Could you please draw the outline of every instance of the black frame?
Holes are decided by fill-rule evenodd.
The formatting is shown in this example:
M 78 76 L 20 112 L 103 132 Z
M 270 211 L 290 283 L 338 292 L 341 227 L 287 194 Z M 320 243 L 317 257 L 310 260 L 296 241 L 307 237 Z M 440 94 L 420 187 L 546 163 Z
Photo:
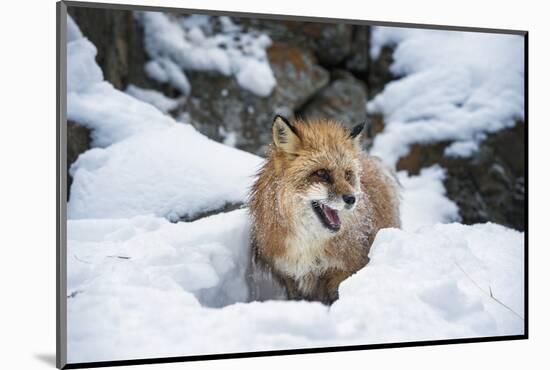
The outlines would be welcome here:
M 349 351 L 374 349 L 475 343 L 529 339 L 529 313 L 528 226 L 529 215 L 528 210 L 528 169 L 529 165 L 528 150 L 529 127 L 528 120 L 528 31 L 518 30 L 451 26 L 350 19 L 346 19 L 240 12 L 122 4 L 113 4 L 62 0 L 56 3 L 57 26 L 56 101 L 57 138 L 56 147 L 56 229 L 57 233 L 56 268 L 56 367 L 60 369 L 72 369 L 165 363 L 257 357 Z M 342 346 L 217 354 L 106 361 L 75 363 L 67 363 L 66 342 L 66 299 L 67 295 L 66 284 L 66 225 L 67 221 L 66 216 L 66 165 L 67 157 L 66 112 L 66 19 L 68 6 L 120 10 L 133 10 L 174 12 L 213 15 L 225 15 L 246 18 L 256 18 L 327 23 L 343 23 L 347 24 L 458 31 L 520 35 L 524 37 L 524 86 L 525 110 L 524 115 L 527 132 L 524 139 L 525 161 L 525 190 L 524 272 L 524 334 L 518 335 L 449 339 Z

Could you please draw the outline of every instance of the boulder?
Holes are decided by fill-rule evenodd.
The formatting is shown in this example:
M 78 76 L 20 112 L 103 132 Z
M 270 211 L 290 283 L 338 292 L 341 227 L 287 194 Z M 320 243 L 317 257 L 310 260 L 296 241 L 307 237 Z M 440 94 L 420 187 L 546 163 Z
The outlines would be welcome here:
M 365 103 L 367 98 L 367 89 L 363 82 L 355 78 L 349 72 L 343 71 L 338 71 L 333 73 L 333 81 L 327 86 L 320 91 L 301 109 L 297 113 L 298 116 L 305 118 L 330 118 L 342 123 L 350 128 L 365 121 L 366 113 Z
M 352 42 L 350 53 L 345 62 L 346 69 L 364 81 L 368 80 L 369 61 L 370 57 L 369 52 L 370 26 L 353 26 Z
M 447 177 L 445 181 L 448 197 L 458 205 L 464 223 L 470 224 L 490 221 L 514 228 L 521 231 L 525 229 L 525 150 L 524 142 L 525 128 L 524 122 L 518 122 L 515 127 L 492 134 L 480 145 L 479 151 L 469 158 L 444 158 L 444 166 L 447 170 Z
M 268 50 L 268 56 L 277 84 L 270 96 L 261 97 L 241 88 L 233 78 L 214 73 L 200 72 L 188 72 L 188 77 L 193 89 L 180 113 L 206 135 L 214 139 L 263 156 L 266 148 L 271 141 L 271 124 L 274 114 L 279 113 L 289 116 L 329 82 L 329 73 L 317 64 L 315 57 L 308 51 L 290 45 L 276 42 Z
M 327 67 L 335 66 L 345 60 L 352 50 L 352 42 L 353 26 L 348 24 L 338 23 L 306 22 L 301 21 L 279 20 L 257 19 L 246 19 L 243 18 L 235 20 L 239 23 L 246 25 L 266 33 L 273 41 L 291 44 L 304 49 L 308 49 L 313 52 L 318 59 L 320 64 Z

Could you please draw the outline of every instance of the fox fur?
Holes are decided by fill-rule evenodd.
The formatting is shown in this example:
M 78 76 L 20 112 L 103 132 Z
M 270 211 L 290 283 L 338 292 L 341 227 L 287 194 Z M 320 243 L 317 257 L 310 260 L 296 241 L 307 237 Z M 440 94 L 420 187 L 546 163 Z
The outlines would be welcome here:
M 280 116 L 276 116 L 273 123 L 273 141 L 266 162 L 260 170 L 250 195 L 250 211 L 252 218 L 252 258 L 255 265 L 271 273 L 285 289 L 289 299 L 302 299 L 332 304 L 338 297 L 338 287 L 342 281 L 369 263 L 368 252 L 378 230 L 390 227 L 400 227 L 398 183 L 393 173 L 377 158 L 362 152 L 360 145 L 362 124 L 350 131 L 339 123 L 331 120 L 289 121 Z

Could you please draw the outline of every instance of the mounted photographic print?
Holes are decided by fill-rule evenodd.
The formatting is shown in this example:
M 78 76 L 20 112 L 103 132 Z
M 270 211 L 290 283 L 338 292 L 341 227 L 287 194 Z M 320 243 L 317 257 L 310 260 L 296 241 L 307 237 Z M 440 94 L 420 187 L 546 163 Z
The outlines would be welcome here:
M 455 343 L 527 338 L 527 193 L 526 32 L 288 16 L 71 2 L 58 2 L 58 368 L 70 368 Z

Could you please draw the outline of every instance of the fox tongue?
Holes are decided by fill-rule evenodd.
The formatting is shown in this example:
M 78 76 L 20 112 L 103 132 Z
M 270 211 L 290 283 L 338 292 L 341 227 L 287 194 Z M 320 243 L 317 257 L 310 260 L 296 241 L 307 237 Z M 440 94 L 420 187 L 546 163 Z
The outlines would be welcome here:
M 327 206 L 323 206 L 322 208 L 323 212 L 326 217 L 327 220 L 333 225 L 340 225 L 340 222 L 339 217 L 337 211 Z

